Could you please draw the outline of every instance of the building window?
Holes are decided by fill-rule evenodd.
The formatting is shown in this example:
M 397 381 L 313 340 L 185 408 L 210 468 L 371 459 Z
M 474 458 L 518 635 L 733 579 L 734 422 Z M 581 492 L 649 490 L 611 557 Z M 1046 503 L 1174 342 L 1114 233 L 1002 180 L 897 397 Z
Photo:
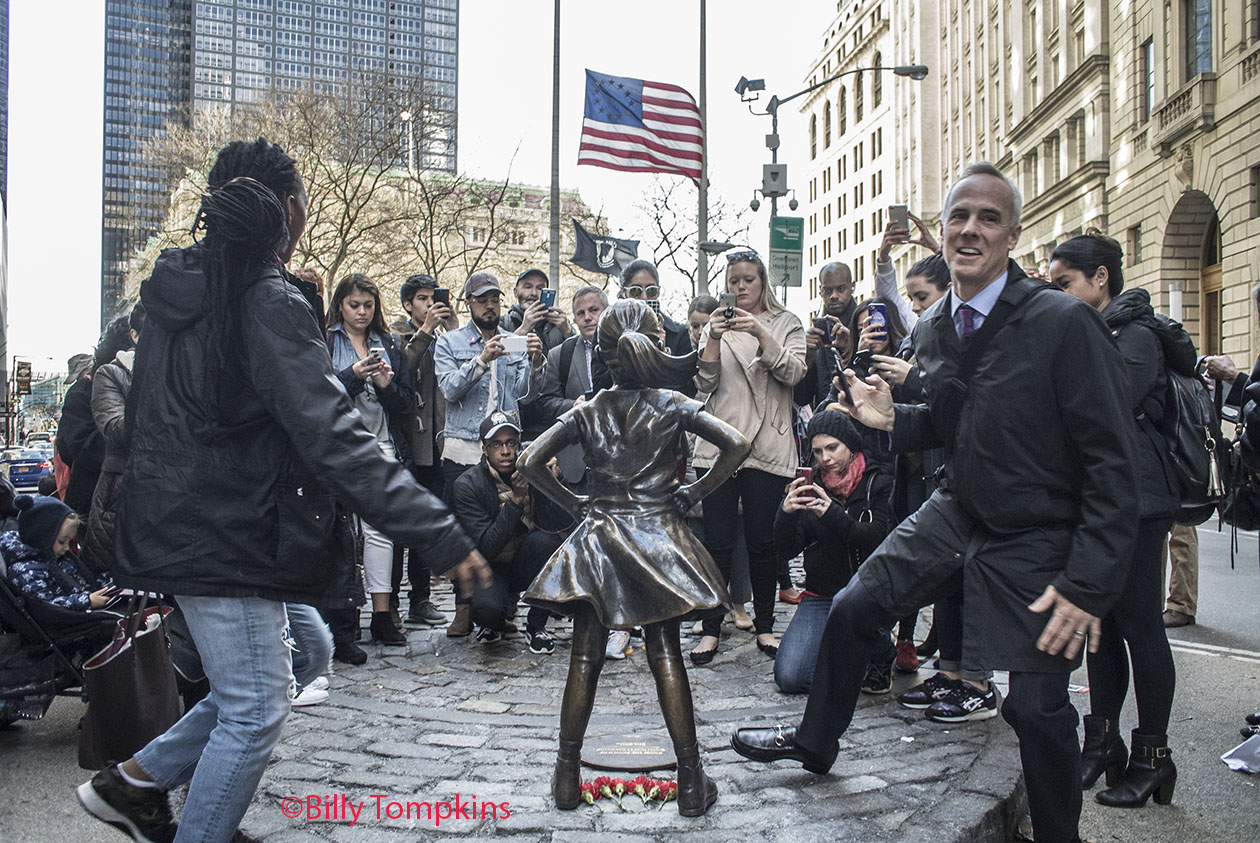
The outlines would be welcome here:
M 872 83 L 872 100 L 874 108 L 878 108 L 882 101 L 882 73 L 877 71 L 873 74 Z M 882 53 L 876 52 L 874 56 L 873 66 L 878 67 L 882 66 Z
M 1133 266 L 1141 262 L 1142 258 L 1142 246 L 1141 225 L 1139 224 L 1129 228 L 1127 231 L 1127 241 L 1128 265 Z
M 1144 123 L 1150 120 L 1154 101 L 1155 87 L 1154 50 L 1153 39 L 1149 38 L 1141 45 L 1139 66 L 1141 91 L 1139 98 L 1139 120 Z
M 1254 166 L 1250 168 L 1249 201 L 1249 214 L 1250 218 L 1255 218 L 1260 217 L 1260 166 Z
M 859 123 L 863 120 L 864 108 L 863 79 L 863 74 L 859 72 L 856 76 L 854 86 L 855 108 L 855 124 Z
M 1210 72 L 1212 68 L 1211 41 L 1212 37 L 1211 14 L 1212 0 L 1182 0 L 1183 43 L 1185 62 L 1185 82 L 1201 73 Z
M 811 160 L 815 159 L 817 155 L 817 116 L 812 114 L 810 122 L 810 156 Z
M 823 132 L 823 148 L 829 148 L 831 141 L 831 136 L 832 120 L 830 107 L 828 103 L 825 107 L 823 123 L 824 127 Z
M 841 86 L 838 102 L 839 118 L 838 137 L 843 137 L 847 130 L 847 96 L 845 87 Z

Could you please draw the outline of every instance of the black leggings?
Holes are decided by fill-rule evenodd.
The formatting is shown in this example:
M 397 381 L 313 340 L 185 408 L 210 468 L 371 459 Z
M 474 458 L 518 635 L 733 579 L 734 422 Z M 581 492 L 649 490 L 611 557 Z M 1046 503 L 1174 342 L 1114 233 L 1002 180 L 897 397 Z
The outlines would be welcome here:
M 1131 658 L 1135 696 L 1138 712 L 1138 732 L 1162 736 L 1167 733 L 1175 687 L 1175 668 L 1162 620 L 1163 602 L 1162 562 L 1163 542 L 1174 522 L 1170 517 L 1141 520 L 1131 565 L 1123 591 L 1111 612 L 1103 620 L 1098 652 L 1087 655 L 1091 713 L 1112 720 L 1118 719 L 1128 690 L 1129 664 Z
M 705 545 L 716 562 L 725 584 L 729 585 L 732 555 L 737 534 L 739 506 L 742 501 L 750 580 L 754 607 L 754 625 L 757 634 L 769 634 L 773 631 L 777 576 L 777 567 L 774 537 L 774 518 L 790 479 L 756 469 L 742 468 L 706 498 L 703 506 Z M 721 614 L 704 620 L 704 634 L 714 636 L 720 634 Z

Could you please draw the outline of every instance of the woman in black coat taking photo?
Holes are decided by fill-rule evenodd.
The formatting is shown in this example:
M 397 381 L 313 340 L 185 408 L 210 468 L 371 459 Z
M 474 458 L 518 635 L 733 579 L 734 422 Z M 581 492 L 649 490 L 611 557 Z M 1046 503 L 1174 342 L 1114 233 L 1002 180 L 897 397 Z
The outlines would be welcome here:
M 1160 336 L 1168 330 L 1156 322 L 1148 293 L 1142 289 L 1123 291 L 1122 250 L 1118 242 L 1092 229 L 1057 246 L 1049 264 L 1051 283 L 1097 308 L 1114 335 L 1130 377 L 1130 396 L 1138 430 L 1137 454 L 1140 518 L 1137 540 L 1121 595 L 1103 622 L 1098 650 L 1088 655 L 1091 714 L 1085 716 L 1085 736 L 1082 754 L 1082 786 L 1089 789 L 1105 771 L 1108 788 L 1095 795 L 1100 804 L 1119 807 L 1141 807 L 1153 793 L 1159 804 L 1170 803 L 1178 774 L 1167 747 L 1167 731 L 1175 685 L 1175 670 L 1162 619 L 1163 598 L 1162 547 L 1181 505 L 1167 447 L 1161 432 L 1167 386 L 1167 368 L 1193 369 L 1196 351 L 1182 331 L 1181 342 L 1168 346 L 1169 358 Z M 1130 660 L 1132 664 L 1138 720 L 1127 765 L 1125 746 L 1117 728 L 1127 689 Z

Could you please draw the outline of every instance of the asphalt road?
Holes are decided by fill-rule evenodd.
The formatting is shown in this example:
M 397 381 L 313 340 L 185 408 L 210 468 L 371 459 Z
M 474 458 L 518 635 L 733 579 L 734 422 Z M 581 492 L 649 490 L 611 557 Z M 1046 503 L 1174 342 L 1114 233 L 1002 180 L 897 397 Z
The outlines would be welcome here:
M 1229 567 L 1229 533 L 1217 534 L 1214 527 L 1201 529 L 1200 595 L 1197 625 L 1170 632 L 1178 674 L 1178 686 L 1169 740 L 1180 774 L 1173 804 L 1130 811 L 1102 808 L 1087 792 L 1081 833 L 1093 841 L 1140 841 L 1154 843 L 1199 843 L 1203 841 L 1260 841 L 1260 777 L 1231 772 L 1219 757 L 1238 743 L 1243 714 L 1260 709 L 1260 563 L 1256 534 L 1240 534 L 1235 569 Z M 124 839 L 84 815 L 72 795 L 72 787 L 88 777 L 76 764 L 77 721 L 84 707 L 74 699 L 58 699 L 43 720 L 23 723 L 0 734 L 0 838 L 17 843 L 54 840 L 58 843 L 89 843 Z M 1135 713 L 1131 697 L 1121 725 L 1125 732 L 1134 726 Z M 1087 711 L 1087 694 L 1074 695 L 1083 713 Z M 1087 685 L 1083 670 L 1073 680 Z

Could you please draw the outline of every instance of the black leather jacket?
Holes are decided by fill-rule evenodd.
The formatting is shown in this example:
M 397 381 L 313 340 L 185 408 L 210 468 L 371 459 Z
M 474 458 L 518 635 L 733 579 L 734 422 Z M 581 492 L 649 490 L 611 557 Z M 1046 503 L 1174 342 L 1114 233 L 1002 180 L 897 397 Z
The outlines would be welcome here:
M 433 572 L 445 572 L 475 547 L 442 503 L 419 486 L 401 463 L 384 458 L 331 368 L 314 287 L 286 273 L 277 263 L 258 270 L 259 276 L 239 297 L 239 347 L 226 369 L 219 423 L 209 418 L 202 399 L 208 326 L 202 247 L 165 251 L 140 293 L 149 316 L 137 352 L 127 415 L 132 445 L 118 516 L 116 583 L 181 595 L 249 596 L 330 606 L 344 605 L 353 554 L 347 554 L 342 531 L 334 531 L 337 500 L 402 545 L 420 547 Z

